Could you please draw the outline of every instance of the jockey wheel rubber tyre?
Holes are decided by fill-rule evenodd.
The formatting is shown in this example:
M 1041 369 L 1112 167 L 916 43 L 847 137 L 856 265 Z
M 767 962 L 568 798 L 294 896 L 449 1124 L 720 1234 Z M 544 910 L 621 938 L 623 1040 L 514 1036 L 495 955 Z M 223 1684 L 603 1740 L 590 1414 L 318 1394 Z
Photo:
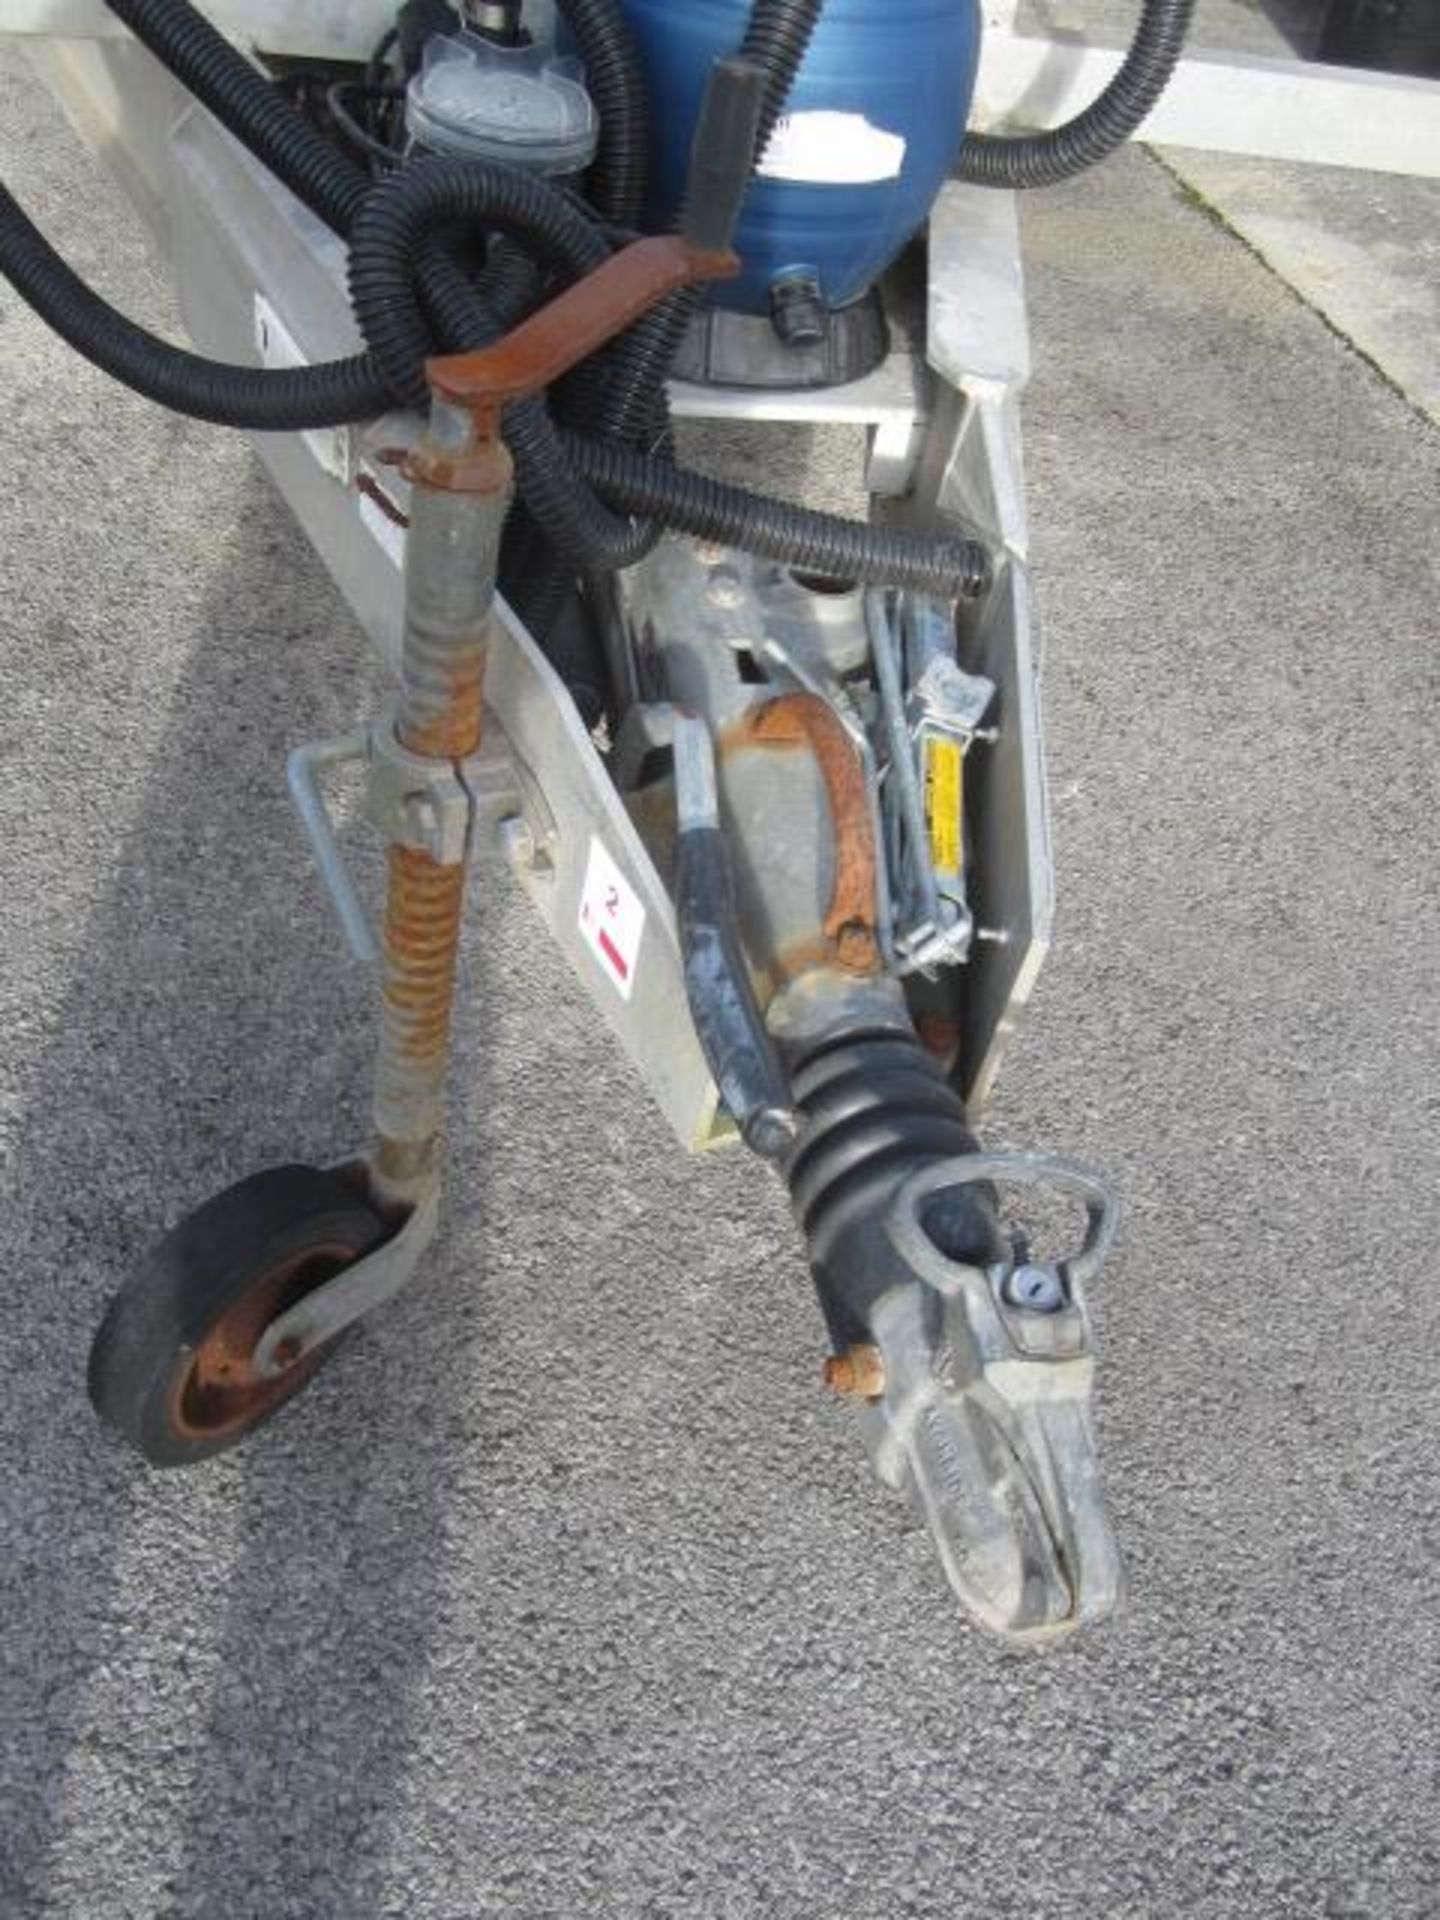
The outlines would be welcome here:
M 228 1449 L 268 1420 L 305 1387 L 340 1343 L 337 1337 L 300 1356 L 274 1380 L 258 1375 L 250 1357 L 265 1327 L 305 1295 L 370 1252 L 387 1237 L 386 1223 L 356 1188 L 335 1172 L 290 1164 L 258 1173 L 219 1194 L 188 1215 L 156 1246 L 113 1298 L 93 1341 L 88 1366 L 88 1394 L 101 1419 L 157 1467 L 195 1464 Z

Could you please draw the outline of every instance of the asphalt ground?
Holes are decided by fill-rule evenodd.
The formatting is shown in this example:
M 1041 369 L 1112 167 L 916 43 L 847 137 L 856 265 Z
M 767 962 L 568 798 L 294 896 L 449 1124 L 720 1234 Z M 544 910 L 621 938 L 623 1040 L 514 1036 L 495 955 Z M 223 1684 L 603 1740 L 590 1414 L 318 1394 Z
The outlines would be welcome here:
M 84 1354 L 105 1296 L 163 1222 L 254 1167 L 343 1148 L 362 1135 L 373 1018 L 367 983 L 343 962 L 282 795 L 286 747 L 353 722 L 379 693 L 357 632 L 241 440 L 162 415 L 85 368 L 0 287 L 0 754 L 0 1189 L 9 1278 L 0 1326 L 0 1913 L 71 1920 L 541 1916 L 1206 1916 L 1389 1920 L 1440 1913 L 1437 1071 L 1436 431 L 1141 152 L 1024 208 L 1036 365 L 1026 422 L 1061 904 L 1058 940 L 986 1137 L 1069 1152 L 1114 1172 L 1129 1204 L 1124 1248 L 1096 1292 L 1102 1449 L 1132 1597 L 1117 1625 L 1042 1659 L 1002 1651 L 960 1621 L 916 1523 L 871 1482 L 846 1412 L 817 1391 L 821 1328 L 781 1194 L 742 1159 L 685 1160 L 518 898 L 493 874 L 476 889 L 460 1037 L 448 1232 L 412 1295 L 352 1341 L 302 1402 L 253 1445 L 191 1476 L 152 1476 L 96 1430 L 83 1395 Z M 134 313 L 164 319 L 164 295 L 128 214 L 14 60 L 0 66 L 3 175 L 78 267 Z

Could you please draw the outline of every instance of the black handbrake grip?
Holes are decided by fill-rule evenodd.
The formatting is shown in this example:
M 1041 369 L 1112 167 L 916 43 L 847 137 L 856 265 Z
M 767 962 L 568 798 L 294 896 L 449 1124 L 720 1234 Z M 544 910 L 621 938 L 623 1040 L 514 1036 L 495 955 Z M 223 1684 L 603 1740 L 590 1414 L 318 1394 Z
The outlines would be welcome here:
M 752 174 L 768 75 L 755 61 L 737 55 L 717 60 L 712 65 L 692 143 L 684 208 L 680 225 L 682 237 L 696 250 L 721 252 L 729 248 Z

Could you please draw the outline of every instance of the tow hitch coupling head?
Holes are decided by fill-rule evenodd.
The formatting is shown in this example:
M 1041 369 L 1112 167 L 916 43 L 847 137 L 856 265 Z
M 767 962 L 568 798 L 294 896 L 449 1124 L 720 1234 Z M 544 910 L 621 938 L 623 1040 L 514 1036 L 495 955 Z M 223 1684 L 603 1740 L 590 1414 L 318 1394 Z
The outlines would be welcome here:
M 869 1385 L 864 1417 L 871 1458 L 882 1481 L 907 1494 L 927 1524 L 944 1569 L 959 1598 L 982 1625 L 1015 1641 L 1042 1642 L 1112 1613 L 1121 1595 L 1121 1569 L 1105 1511 L 1090 1416 L 1093 1361 L 1084 1287 L 1102 1263 L 1115 1231 L 1115 1200 L 1103 1181 L 1065 1162 L 1040 1156 L 978 1153 L 924 1167 L 899 1186 L 885 1220 L 884 1241 L 894 1262 L 893 1279 L 869 1306 Z M 949 1258 L 937 1243 L 932 1222 L 957 1187 L 990 1184 L 1056 1187 L 1085 1201 L 1090 1225 L 1081 1251 L 1063 1263 L 1040 1266 L 1022 1258 L 975 1265 Z

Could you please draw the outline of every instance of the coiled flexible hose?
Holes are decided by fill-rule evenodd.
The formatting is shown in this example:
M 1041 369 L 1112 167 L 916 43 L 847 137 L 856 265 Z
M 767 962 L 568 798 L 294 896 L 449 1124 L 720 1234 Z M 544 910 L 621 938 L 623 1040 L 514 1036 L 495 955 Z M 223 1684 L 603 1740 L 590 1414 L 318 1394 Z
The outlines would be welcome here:
M 359 298 L 381 352 L 311 367 L 276 371 L 224 366 L 169 345 L 116 313 L 57 256 L 9 194 L 0 187 L 0 268 L 47 323 L 93 363 L 147 397 L 192 417 L 255 431 L 289 431 L 370 418 L 394 402 L 418 398 L 414 337 L 424 326 L 409 277 L 403 222 L 388 254 L 367 230 L 356 264 L 364 282 Z M 939 540 L 875 528 L 767 499 L 581 434 L 558 435 L 541 401 L 510 410 L 506 423 L 533 512 L 551 536 L 557 528 L 572 547 L 603 536 L 620 552 L 636 535 L 629 515 L 655 515 L 696 537 L 729 542 L 816 572 L 882 580 L 953 597 L 978 591 L 988 574 L 988 558 L 980 544 L 963 539 Z M 508 198 L 487 203 L 486 219 L 524 233 L 572 276 L 604 246 L 569 204 L 523 176 L 496 170 Z M 575 533 L 571 463 L 617 511 Z M 473 293 L 459 313 L 450 308 L 458 345 L 478 345 Z M 405 189 L 444 206 L 449 183 L 437 176 L 433 187 Z M 447 162 L 411 170 L 406 181 L 448 171 Z M 466 197 L 478 191 L 471 169 L 461 167 Z M 539 208 L 544 227 L 521 226 Z
M 562 194 L 502 169 L 487 169 L 485 186 L 409 185 L 445 162 L 409 169 L 374 188 L 188 4 L 188 0 L 106 0 L 114 12 L 229 129 L 329 224 L 348 235 L 367 213 L 360 243 L 375 246 L 359 270 L 370 356 L 289 371 L 228 367 L 168 346 L 111 309 L 73 274 L 8 196 L 0 204 L 0 268 L 48 323 L 107 372 L 177 412 L 257 431 L 286 430 L 367 418 L 393 402 L 424 403 L 423 362 L 433 346 L 432 322 L 450 349 L 481 345 L 502 328 L 485 297 L 444 254 L 417 208 L 466 207 L 488 224 L 511 229 L 568 279 L 604 256 L 605 242 Z M 654 540 L 654 527 L 629 517 L 637 513 L 702 537 L 753 536 L 768 555 L 796 564 L 956 597 L 977 592 L 988 577 L 988 559 L 977 543 L 897 534 L 797 508 L 714 482 L 583 433 L 562 442 L 542 400 L 511 409 L 507 417 L 525 506 L 575 571 L 607 571 L 633 563 Z M 606 430 L 622 413 L 638 435 L 643 401 L 652 434 L 662 402 L 663 367 L 627 404 L 605 393 Z M 755 21 L 786 16 L 792 48 L 798 18 L 818 8 L 819 0 L 758 0 Z M 584 10 L 618 16 L 613 0 L 584 0 Z M 423 310 L 413 291 L 416 274 L 424 291 Z M 578 23 L 582 0 L 569 0 Z
M 967 597 L 982 591 L 989 577 L 989 557 L 980 543 L 877 528 L 767 499 L 635 453 L 612 440 L 556 430 L 542 399 L 507 408 L 506 437 L 515 459 L 519 489 L 538 525 L 581 570 L 598 547 L 606 572 L 633 563 L 643 549 L 645 526 L 607 511 L 600 499 L 627 515 L 652 517 L 701 539 L 721 540 L 806 569 L 841 577 L 876 578 L 946 597 Z M 534 180 L 506 169 L 434 160 L 413 165 L 372 194 L 353 230 L 350 264 L 351 297 L 366 340 L 400 400 L 421 406 L 427 393 L 420 361 L 427 349 L 426 319 L 411 273 L 417 243 L 437 219 L 472 218 L 520 235 L 568 279 L 589 270 L 606 251 L 591 227 L 568 202 Z M 454 349 L 476 346 L 486 337 L 484 307 L 464 279 L 428 259 L 422 269 L 426 305 Z
M 762 156 L 788 97 L 822 11 L 824 0 L 762 0 L 754 7 L 739 51 L 741 57 L 752 61 L 766 70 L 769 76 L 756 142 L 756 160 Z
M 472 284 L 438 251 L 426 251 L 423 244 L 445 222 L 468 221 L 523 241 L 526 252 L 568 282 L 578 278 L 608 259 L 609 249 L 595 228 L 570 202 L 539 179 L 513 168 L 427 157 L 376 186 L 351 226 L 348 268 L 348 291 L 364 336 L 398 403 L 423 410 L 430 400 L 424 362 L 433 347 L 426 306 L 448 335 L 471 334 L 465 345 L 477 345 L 474 333 L 490 324 Z
M 334 150 L 186 0 L 107 0 L 107 6 L 210 111 L 333 229 L 350 235 L 370 187 L 369 177 Z M 563 12 L 590 63 L 602 122 L 596 202 L 603 216 L 624 221 L 636 218 L 643 200 L 648 140 L 643 81 L 637 57 L 615 0 L 564 0 Z M 543 402 L 529 402 L 508 418 L 524 505 L 568 563 L 605 570 L 633 563 L 652 544 L 656 532 L 615 516 L 566 469 Z M 286 373 L 283 392 L 270 401 L 266 384 L 276 376 L 249 371 L 243 395 L 230 369 L 191 357 L 193 366 L 174 365 L 165 403 L 188 413 L 190 395 L 208 407 L 200 416 L 244 427 L 261 424 L 242 402 L 266 412 L 271 405 L 323 405 L 329 384 L 307 380 L 310 369 Z M 512 258 L 496 267 L 497 315 L 432 242 L 421 252 L 427 303 L 433 312 L 438 295 L 454 323 L 442 331 L 452 349 L 485 343 L 516 310 L 512 295 L 526 283 Z M 434 342 L 423 323 L 410 330 L 410 364 L 403 374 L 393 357 L 388 363 L 391 398 L 413 406 L 427 404 L 422 365 Z M 107 353 L 106 370 L 127 378 L 114 346 L 129 323 L 112 314 L 110 325 L 91 334 Z M 549 229 L 533 195 L 531 236 L 543 243 Z M 218 387 L 231 404 L 220 414 L 208 410 L 210 393 Z M 605 244 L 592 232 L 591 266 L 605 256 Z M 488 210 L 495 226 L 504 226 L 499 202 Z M 572 262 L 567 277 L 587 269 Z
M 1062 126 L 1032 135 L 1006 137 L 968 133 L 960 152 L 956 175 L 968 183 L 999 188 L 1026 189 L 1056 184 L 1098 163 L 1122 145 L 1139 127 L 1164 90 L 1179 58 L 1193 13 L 1194 0 L 1143 0 L 1141 17 L 1125 59 L 1110 83 L 1090 106 Z
M 422 252 L 422 243 L 438 224 L 461 219 L 512 234 L 566 280 L 574 280 L 605 261 L 610 250 L 595 228 L 567 199 L 533 177 L 499 166 L 431 159 L 414 163 L 371 194 L 352 229 L 349 268 L 350 296 L 364 337 L 399 401 L 422 409 L 429 401 L 423 363 L 432 346 L 426 310 L 438 321 L 447 346 L 458 350 L 482 344 L 495 328 L 476 290 L 434 249 Z M 515 459 L 517 486 L 530 512 L 556 547 L 575 564 L 612 570 L 634 562 L 637 534 L 633 523 L 612 513 L 571 470 L 543 398 L 515 403 L 506 410 L 506 439 Z M 414 275 L 418 256 L 425 304 Z

